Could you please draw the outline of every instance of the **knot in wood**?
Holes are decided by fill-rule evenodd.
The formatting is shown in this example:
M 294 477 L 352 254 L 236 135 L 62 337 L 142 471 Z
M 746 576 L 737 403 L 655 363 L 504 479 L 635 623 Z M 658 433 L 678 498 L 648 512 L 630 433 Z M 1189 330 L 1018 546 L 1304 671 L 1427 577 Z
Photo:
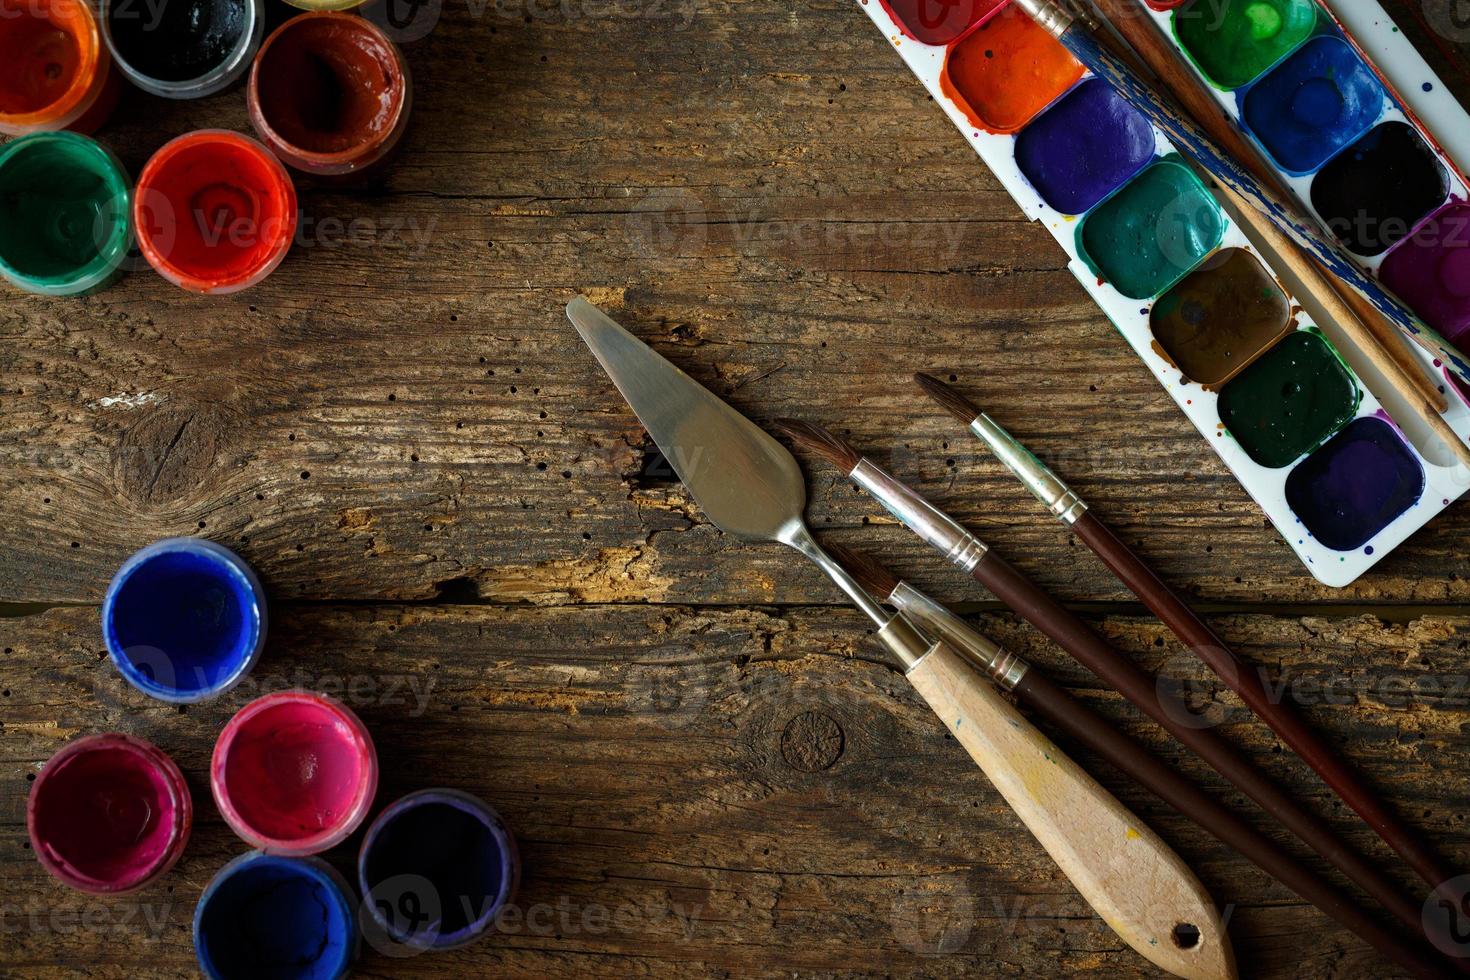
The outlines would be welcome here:
M 216 406 L 171 402 L 148 409 L 141 418 L 124 431 L 113 454 L 113 470 L 118 490 L 126 498 L 140 504 L 153 505 L 208 494 L 215 485 L 214 462 L 231 426 L 231 417 L 227 411 Z
M 831 717 L 821 712 L 808 709 L 788 721 L 782 732 L 780 745 L 782 755 L 787 764 L 799 771 L 812 773 L 828 769 L 837 762 L 844 750 L 845 734 L 840 725 Z

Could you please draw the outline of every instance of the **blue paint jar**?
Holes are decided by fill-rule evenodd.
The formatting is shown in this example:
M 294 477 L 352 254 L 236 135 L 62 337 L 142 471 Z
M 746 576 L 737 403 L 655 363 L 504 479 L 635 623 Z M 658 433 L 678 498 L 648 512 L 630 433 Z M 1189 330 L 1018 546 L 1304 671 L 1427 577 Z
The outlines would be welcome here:
M 364 897 L 362 925 L 369 943 L 384 950 L 398 944 L 425 950 L 453 949 L 470 943 L 491 931 L 499 914 L 514 897 L 520 880 L 520 859 L 514 838 L 495 810 L 475 796 L 458 790 L 441 788 L 416 791 L 387 806 L 366 832 L 358 857 L 358 883 Z
M 194 912 L 193 935 L 197 959 L 204 975 L 212 980 L 237 980 L 266 976 L 284 980 L 336 980 L 347 975 L 359 948 L 353 897 L 345 880 L 326 863 L 314 858 L 289 858 L 250 852 L 231 860 L 206 887 Z
M 110 657 L 123 677 L 134 687 L 153 698 L 176 703 L 191 703 L 215 697 L 234 686 L 253 668 L 263 646 L 268 622 L 263 589 L 250 567 L 231 550 L 199 538 L 169 538 L 149 545 L 126 560 L 108 587 L 102 609 L 103 637 Z

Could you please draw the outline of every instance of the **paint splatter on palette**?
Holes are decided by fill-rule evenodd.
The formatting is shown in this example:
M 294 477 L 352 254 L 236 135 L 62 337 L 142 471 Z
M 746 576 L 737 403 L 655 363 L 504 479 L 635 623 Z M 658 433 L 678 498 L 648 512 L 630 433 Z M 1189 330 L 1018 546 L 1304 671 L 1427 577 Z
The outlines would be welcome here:
M 861 5 L 1029 216 L 1045 225 L 1069 255 L 1073 272 L 1318 579 L 1335 587 L 1349 584 L 1465 492 L 1464 470 L 1426 457 L 1294 296 L 1272 265 L 1164 136 L 1006 0 L 858 0 Z M 1309 138 L 1281 118 L 1279 104 L 1257 109 L 1258 137 L 1289 163 L 1319 174 L 1339 158 L 1373 148 L 1359 145 L 1386 122 L 1401 124 L 1419 138 L 1411 116 L 1389 98 L 1377 72 L 1358 73 L 1359 54 L 1336 34 L 1333 20 L 1290 0 L 1256 0 L 1275 40 L 1259 51 L 1249 22 L 1199 45 L 1203 64 L 1250 93 L 1264 75 L 1300 56 L 1277 86 L 1306 88 L 1301 112 L 1310 120 L 1325 121 L 1335 106 L 1331 93 L 1314 92 L 1309 80 L 1325 73 L 1345 88 L 1341 122 L 1326 122 Z M 1425 212 L 1453 211 L 1464 189 L 1437 149 L 1425 144 L 1445 179 L 1444 191 Z M 1422 234 L 1422 214 L 1387 252 L 1414 255 L 1443 245 Z M 1413 187 L 1384 208 L 1404 210 L 1438 192 L 1409 178 Z M 1470 435 L 1470 405 L 1457 401 L 1447 420 L 1462 436 Z M 1192 0 L 1154 0 L 1156 15 L 1165 19 Z M 1404 260 L 1404 277 L 1424 274 L 1429 263 Z

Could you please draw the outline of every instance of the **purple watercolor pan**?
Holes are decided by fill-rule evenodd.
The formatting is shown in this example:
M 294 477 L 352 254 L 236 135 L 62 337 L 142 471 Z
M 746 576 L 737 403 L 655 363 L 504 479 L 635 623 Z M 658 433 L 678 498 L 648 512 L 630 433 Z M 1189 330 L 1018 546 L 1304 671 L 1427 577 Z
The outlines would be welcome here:
M 1306 529 L 1327 547 L 1340 551 L 1354 550 L 1364 545 L 1422 498 L 1426 480 L 1424 468 L 1393 425 L 1381 418 L 1367 415 L 1349 424 L 1289 474 L 1286 485 L 1286 498 Z
M 1142 170 L 1155 156 L 1156 142 L 1153 128 L 1141 114 L 1125 102 L 1108 83 L 1098 78 L 1084 81 L 1036 119 L 1018 136 L 1015 149 L 1018 166 L 1049 206 L 1065 214 L 1083 214 Z

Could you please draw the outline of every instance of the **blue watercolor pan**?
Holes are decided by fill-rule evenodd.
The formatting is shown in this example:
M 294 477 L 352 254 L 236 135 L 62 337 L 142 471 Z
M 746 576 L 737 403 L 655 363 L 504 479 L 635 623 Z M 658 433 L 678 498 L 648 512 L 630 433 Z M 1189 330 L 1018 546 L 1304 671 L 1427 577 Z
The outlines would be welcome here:
M 1316 171 L 1339 151 L 1365 133 L 1383 114 L 1386 94 L 1378 79 L 1347 42 L 1333 36 L 1319 36 L 1304 45 L 1238 96 L 1245 124 L 1282 170 L 1295 176 Z

